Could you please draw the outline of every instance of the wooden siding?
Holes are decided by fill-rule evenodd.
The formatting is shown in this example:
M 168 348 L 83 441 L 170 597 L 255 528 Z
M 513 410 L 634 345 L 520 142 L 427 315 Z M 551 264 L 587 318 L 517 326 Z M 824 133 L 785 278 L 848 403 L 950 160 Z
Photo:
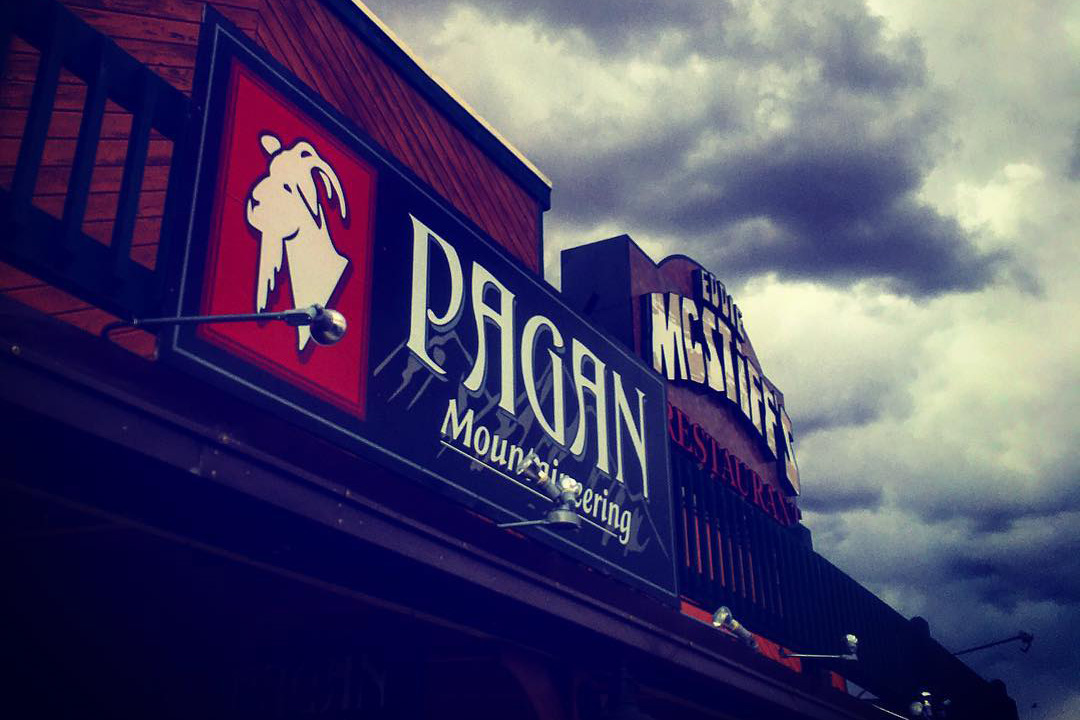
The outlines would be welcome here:
M 319 0 L 218 0 L 211 5 L 401 161 L 530 270 L 539 272 L 541 205 L 337 17 Z M 71 10 L 186 95 L 191 93 L 201 17 L 206 4 L 200 0 L 64 0 Z M 86 92 L 84 82 L 63 72 L 33 200 L 35 206 L 58 216 L 62 213 Z M 83 231 L 108 245 L 132 115 L 111 103 L 106 110 Z M 10 188 L 39 60 L 38 52 L 18 39 L 12 42 L 0 85 L 0 187 Z M 154 268 L 173 143 L 152 136 L 131 254 L 140 263 Z M 113 318 L 108 314 L 7 265 L 0 263 L 0 292 L 93 332 Z M 128 331 L 117 338 L 146 356 L 152 354 L 152 342 L 143 333 Z
M 356 41 L 348 30 L 320 0 L 276 0 L 263 6 L 255 39 L 302 80 L 374 138 L 531 270 L 538 271 L 539 206 L 478 148 L 440 114 L 369 47 Z

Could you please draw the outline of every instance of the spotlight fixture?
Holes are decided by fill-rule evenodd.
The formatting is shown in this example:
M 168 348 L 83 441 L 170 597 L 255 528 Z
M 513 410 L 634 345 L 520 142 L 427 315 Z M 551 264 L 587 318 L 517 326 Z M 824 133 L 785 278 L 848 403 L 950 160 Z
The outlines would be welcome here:
M 911 717 L 916 718 L 933 718 L 933 710 L 931 700 L 931 693 L 923 690 L 920 694 L 920 699 L 911 702 L 908 709 Z
M 754 650 L 758 650 L 758 644 L 754 634 L 734 618 L 730 609 L 725 606 L 721 606 L 714 612 L 712 623 L 713 627 L 726 630 L 730 632 L 740 639 L 746 645 Z
M 310 326 L 311 338 L 320 345 L 331 345 L 342 339 L 347 329 L 347 319 L 338 311 L 315 304 L 308 307 L 276 312 L 146 318 L 136 318 L 109 323 L 101 331 L 101 336 L 107 338 L 114 331 L 123 327 L 146 328 L 176 325 L 211 323 L 280 320 L 291 326 Z
M 852 634 L 846 634 L 844 640 L 848 652 L 841 654 L 814 654 L 790 653 L 781 647 L 780 652 L 780 656 L 787 658 L 816 659 L 836 659 L 853 661 L 858 660 L 857 654 L 858 642 L 858 638 Z
M 498 528 L 507 528 L 531 526 L 543 526 L 563 530 L 577 530 L 581 524 L 581 519 L 575 509 L 575 503 L 584 490 L 582 484 L 565 474 L 556 482 L 552 482 L 535 451 L 531 451 L 520 461 L 515 472 L 532 482 L 542 494 L 548 498 L 555 506 L 546 513 L 545 517 L 537 520 L 518 521 L 498 524 Z

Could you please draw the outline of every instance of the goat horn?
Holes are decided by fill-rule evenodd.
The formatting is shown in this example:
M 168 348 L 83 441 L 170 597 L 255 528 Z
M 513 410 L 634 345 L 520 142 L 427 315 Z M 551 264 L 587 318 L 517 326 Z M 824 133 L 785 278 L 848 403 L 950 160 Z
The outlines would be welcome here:
M 345 196 L 339 181 L 331 166 L 319 156 L 319 163 L 316 167 L 320 174 L 327 192 L 328 201 L 333 199 L 335 190 L 338 192 L 338 203 L 340 208 L 342 220 L 346 219 L 347 211 L 346 207 Z
M 259 139 L 261 145 L 266 153 L 272 156 L 280 150 L 281 146 L 281 140 L 271 133 L 263 133 Z

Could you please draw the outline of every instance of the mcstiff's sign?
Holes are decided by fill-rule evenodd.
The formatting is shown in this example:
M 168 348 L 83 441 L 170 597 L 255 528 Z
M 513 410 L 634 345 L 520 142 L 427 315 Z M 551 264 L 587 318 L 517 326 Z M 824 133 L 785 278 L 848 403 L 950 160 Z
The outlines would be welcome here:
M 350 328 L 339 344 L 319 347 L 304 328 L 266 322 L 178 328 L 171 336 L 171 357 L 183 366 L 337 442 L 455 498 L 497 521 L 538 520 L 554 506 L 516 468 L 533 451 L 550 478 L 574 478 L 585 487 L 574 508 L 583 525 L 577 533 L 534 527 L 525 531 L 599 568 L 669 598 L 675 594 L 664 382 L 628 352 L 579 319 L 545 284 L 523 270 L 407 170 L 213 13 L 202 33 L 200 89 L 207 109 L 196 155 L 200 164 L 180 281 L 178 311 L 188 314 L 251 313 L 320 304 L 344 313 Z
M 702 268 L 693 270 L 694 297 L 686 297 L 674 292 L 654 292 L 646 295 L 646 337 L 645 350 L 654 370 L 670 380 L 700 387 L 738 410 L 771 456 L 776 459 L 779 475 L 796 495 L 800 487 L 791 421 L 784 406 L 778 399 L 780 395 L 748 356 L 745 349 L 748 342 L 741 311 L 721 282 Z

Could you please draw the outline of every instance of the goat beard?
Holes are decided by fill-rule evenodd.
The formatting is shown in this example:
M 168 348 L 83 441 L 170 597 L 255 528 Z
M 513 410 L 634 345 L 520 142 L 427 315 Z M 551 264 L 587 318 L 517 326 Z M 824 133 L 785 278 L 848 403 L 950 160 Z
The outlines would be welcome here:
M 280 272 L 283 261 L 285 240 L 281 238 L 268 239 L 260 232 L 259 261 L 256 294 L 256 312 L 262 312 L 267 309 L 270 294 L 275 290 L 277 274 Z
M 262 312 L 268 308 L 270 295 L 276 287 L 276 281 L 286 256 L 288 257 L 292 299 L 294 307 L 306 307 L 314 304 L 327 305 L 338 285 L 350 260 L 339 253 L 328 236 L 278 238 L 270 240 L 260 233 L 260 251 L 256 301 L 256 312 Z M 310 328 L 304 325 L 296 327 L 298 351 L 303 351 L 311 337 Z

